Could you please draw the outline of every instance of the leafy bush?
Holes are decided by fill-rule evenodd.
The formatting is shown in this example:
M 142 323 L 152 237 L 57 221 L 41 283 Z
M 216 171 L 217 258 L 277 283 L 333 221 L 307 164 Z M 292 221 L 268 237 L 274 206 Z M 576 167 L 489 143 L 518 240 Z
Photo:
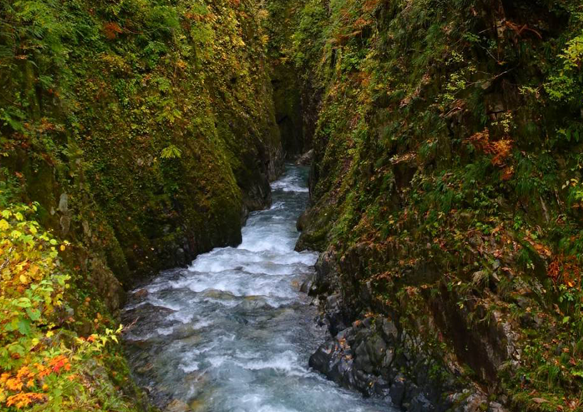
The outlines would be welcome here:
M 18 204 L 10 206 L 0 212 L 0 407 L 9 410 L 58 411 L 70 408 L 87 411 L 100 410 L 107 404 L 118 403 L 118 409 L 123 410 L 122 404 L 110 395 L 98 368 L 108 342 L 117 340 L 116 334 L 122 330 L 106 330 L 103 336 L 93 334 L 86 339 L 67 329 L 65 322 L 70 311 L 63 303 L 69 286 L 70 275 L 65 272 L 59 254 L 71 245 L 67 242 L 59 242 L 48 233 L 42 230 L 37 222 L 31 219 L 38 207 Z M 97 392 L 97 396 L 87 396 L 92 392 Z

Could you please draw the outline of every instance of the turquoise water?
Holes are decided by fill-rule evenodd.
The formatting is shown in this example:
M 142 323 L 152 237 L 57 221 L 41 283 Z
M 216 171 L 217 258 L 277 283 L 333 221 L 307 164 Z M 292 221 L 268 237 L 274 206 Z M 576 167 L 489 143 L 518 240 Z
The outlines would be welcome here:
M 308 368 L 308 359 L 325 337 L 325 331 L 316 324 L 317 309 L 308 297 L 299 292 L 299 286 L 314 269 L 317 254 L 309 252 L 299 253 L 293 250 L 298 237 L 295 222 L 308 203 L 307 174 L 305 169 L 289 166 L 284 176 L 273 184 L 273 206 L 268 210 L 252 213 L 243 231 L 243 242 L 238 248 L 220 248 L 198 257 L 189 268 L 164 272 L 144 288 L 149 293 L 142 292 L 133 297 L 124 311 L 124 324 L 136 323 L 125 336 L 126 349 L 136 381 L 149 392 L 153 402 L 163 409 L 174 412 L 192 411 L 225 412 L 315 412 L 340 411 L 369 412 L 390 410 L 386 403 L 363 399 L 359 394 L 342 389 Z

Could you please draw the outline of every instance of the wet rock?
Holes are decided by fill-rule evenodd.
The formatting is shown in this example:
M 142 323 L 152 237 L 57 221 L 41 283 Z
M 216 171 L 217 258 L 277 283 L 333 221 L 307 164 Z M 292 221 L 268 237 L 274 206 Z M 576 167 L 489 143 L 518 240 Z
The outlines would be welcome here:
M 141 289 L 139 290 L 133 294 L 133 297 L 137 299 L 142 299 L 148 296 L 149 293 L 147 289 Z
M 325 310 L 326 316 L 331 334 L 334 336 L 343 330 L 347 328 L 345 321 L 345 317 L 342 311 L 342 299 L 339 294 L 335 294 L 328 297 L 325 304 Z
M 123 317 L 125 323 L 130 323 L 135 321 L 136 317 L 143 319 L 153 318 L 157 315 L 164 316 L 177 312 L 174 310 L 166 307 L 154 305 L 148 302 L 138 307 L 126 311 Z
M 187 412 L 190 410 L 189 409 L 188 405 L 184 402 L 180 400 L 174 400 L 168 404 L 164 410 L 164 412 Z
M 226 317 L 231 320 L 232 320 L 237 323 L 246 325 L 247 324 L 250 322 L 247 319 L 240 315 L 236 314 L 230 314 Z
M 148 363 L 142 367 L 138 368 L 137 367 L 137 372 L 143 374 L 144 374 L 150 371 L 154 368 L 154 364 L 152 363 Z
M 422 393 L 414 397 L 411 402 L 409 407 L 408 412 L 426 412 L 435 411 L 435 408 L 429 400 L 425 397 L 426 396 Z
M 334 285 L 338 285 L 338 273 L 337 264 L 332 253 L 325 252 L 321 255 L 316 264 L 316 274 L 314 283 L 316 287 L 315 289 L 315 293 L 320 294 L 327 294 L 332 291 Z
M 490 404 L 488 408 L 488 412 L 507 412 L 507 409 L 503 407 L 500 403 L 494 402 L 490 403 Z
M 190 411 L 195 412 L 201 412 L 207 409 L 206 408 L 204 401 L 196 399 L 190 403 Z
M 62 213 L 66 213 L 68 210 L 68 196 L 66 193 L 62 193 L 59 200 L 58 210 Z
M 336 346 L 335 342 L 329 341 L 321 345 L 313 355 L 309 359 L 309 366 L 327 375 L 328 375 L 331 369 L 331 362 L 334 356 L 335 356 Z
M 311 164 L 313 159 L 314 154 L 314 150 L 313 149 L 301 155 L 298 159 L 297 158 L 296 164 L 302 166 L 306 166 Z
M 341 356 L 336 356 L 336 360 L 331 364 L 330 370 L 328 375 L 331 380 L 335 382 L 340 383 L 345 382 L 350 384 L 350 379 L 349 375 L 352 369 L 352 361 Z
M 363 370 L 368 373 L 373 373 L 373 366 L 366 349 L 366 345 L 365 342 L 361 342 L 361 344 L 357 348 L 355 354 L 356 355 L 355 360 L 355 367 L 358 369 Z
M 488 402 L 486 396 L 482 394 L 471 394 L 464 403 L 458 410 L 460 412 L 480 412 L 488 409 L 487 408 Z
M 299 290 L 302 293 L 308 294 L 312 288 L 313 284 L 313 280 L 312 278 L 308 278 L 302 283 Z
M 178 340 L 187 339 L 194 335 L 199 333 L 198 329 L 194 328 L 191 324 L 184 324 L 186 325 L 181 325 L 177 326 L 175 330 L 172 332 L 171 337 L 172 340 Z
M 214 289 L 210 289 L 206 291 L 205 291 L 203 295 L 206 298 L 214 299 L 219 300 L 232 300 L 236 299 L 235 295 L 232 293 L 227 291 L 223 291 Z
M 387 319 L 383 319 L 381 325 L 381 332 L 387 342 L 394 342 L 398 341 L 399 333 L 394 323 L 390 321 Z
M 296 223 L 296 228 L 298 232 L 302 232 L 306 226 L 308 220 L 308 216 L 307 213 L 304 212 L 298 219 Z
M 194 387 L 195 386 L 201 386 L 207 383 L 208 383 L 208 376 L 203 372 L 205 371 L 195 371 L 188 373 L 184 379 L 185 382 Z
M 347 388 L 358 390 L 366 396 L 380 397 L 407 411 L 427 411 L 444 412 L 450 409 L 454 400 L 442 397 L 444 389 L 430 374 L 432 362 L 422 354 L 422 341 L 399 330 L 395 323 L 382 316 L 371 316 L 352 322 L 350 327 L 343 324 L 346 314 L 342 311 L 343 299 L 339 294 L 328 295 L 323 306 L 331 335 L 330 339 L 318 349 L 310 359 L 310 366 L 322 373 L 330 379 Z M 455 391 L 455 380 L 447 381 L 449 392 Z
M 402 376 L 398 376 L 392 384 L 390 388 L 389 393 L 392 403 L 397 406 L 401 406 L 405 398 L 406 387 L 405 380 Z
M 385 342 L 380 336 L 376 335 L 371 338 L 371 339 L 367 341 L 367 351 L 370 357 L 375 364 L 382 364 L 383 359 L 385 355 L 387 347 Z
M 357 389 L 366 396 L 372 396 L 374 392 L 373 393 L 372 387 L 374 383 L 375 377 L 371 374 L 361 369 L 355 368 L 354 370 L 348 371 L 347 375 L 352 379 L 351 383 L 352 383 L 351 387 L 353 387 Z
M 175 259 L 178 266 L 184 265 L 186 263 L 187 259 L 185 250 L 182 248 L 177 248 L 175 254 Z
M 98 292 L 110 310 L 114 311 L 120 308 L 124 301 L 124 292 L 121 284 L 103 259 L 98 258 L 94 258 L 89 260 L 88 264 L 91 275 L 91 284 L 95 286 Z
M 266 300 L 260 297 L 256 296 L 247 296 L 244 301 L 237 305 L 237 308 L 248 311 L 253 310 L 271 307 Z
M 390 371 L 392 370 L 391 366 L 395 357 L 395 352 L 394 348 L 389 348 L 385 351 L 385 355 L 381 364 L 381 372 L 385 378 L 387 378 L 391 377 Z
M 63 215 L 60 219 L 60 223 L 61 229 L 63 234 L 68 234 L 71 224 L 71 217 L 67 214 L 68 215 Z
M 387 381 L 382 378 L 378 378 L 374 383 L 373 386 L 373 390 L 376 395 L 382 398 L 386 398 L 390 396 L 390 385 Z
M 82 224 L 83 232 L 86 237 L 90 238 L 92 234 L 92 230 L 91 229 L 88 221 L 84 220 L 83 219 Z
M 487 397 L 474 388 L 462 395 L 463 386 L 455 377 L 454 371 L 439 363 L 425 351 L 423 339 L 416 334 L 407 333 L 399 327 L 389 307 L 384 315 L 364 316 L 368 309 L 351 310 L 355 303 L 362 304 L 362 299 L 367 299 L 367 293 L 359 289 L 352 297 L 345 293 L 334 292 L 334 285 L 337 280 L 337 268 L 334 258 L 330 256 L 322 256 L 318 264 L 315 285 L 331 338 L 309 359 L 311 366 L 342 386 L 357 390 L 367 396 L 374 396 L 390 400 L 396 406 L 407 412 L 443 412 L 451 410 L 458 412 L 483 412 L 487 406 L 493 412 L 504 412 L 500 404 L 489 404 Z M 510 326 L 499 320 L 494 312 L 492 325 L 480 338 L 480 344 L 491 349 L 487 353 L 491 361 L 498 361 L 515 352 L 512 344 L 513 338 Z M 445 372 L 437 378 L 429 372 L 437 368 Z M 420 319 L 418 329 L 424 328 L 425 324 Z M 444 393 L 455 394 L 460 396 L 443 396 Z M 447 311 L 450 307 L 441 307 L 441 311 Z M 371 299 L 367 304 L 374 304 Z

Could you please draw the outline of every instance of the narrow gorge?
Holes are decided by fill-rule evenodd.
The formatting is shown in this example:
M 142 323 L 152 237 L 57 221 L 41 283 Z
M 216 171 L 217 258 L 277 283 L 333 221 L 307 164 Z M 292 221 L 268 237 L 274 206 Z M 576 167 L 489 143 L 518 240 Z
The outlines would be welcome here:
M 0 0 L 0 411 L 225 412 L 376 412 L 583 411 L 583 222 L 583 173 L 583 3 L 571 0 Z

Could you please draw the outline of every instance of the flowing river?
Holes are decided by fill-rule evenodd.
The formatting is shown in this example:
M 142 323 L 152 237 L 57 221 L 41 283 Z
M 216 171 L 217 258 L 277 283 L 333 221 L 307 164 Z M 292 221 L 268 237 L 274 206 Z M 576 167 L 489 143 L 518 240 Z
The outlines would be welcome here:
M 299 291 L 301 283 L 313 272 L 317 254 L 309 252 L 299 253 L 293 250 L 298 237 L 295 225 L 297 218 L 307 206 L 308 192 L 306 186 L 307 170 L 289 165 L 284 176 L 272 184 L 273 204 L 270 209 L 252 214 L 243 230 L 243 243 L 237 248 L 220 248 L 198 257 L 189 268 L 164 272 L 133 296 L 124 311 L 124 324 L 134 323 L 125 336 L 126 351 L 137 383 L 148 391 L 153 402 L 163 410 L 170 412 L 330 412 L 334 411 L 367 412 L 387 411 L 390 407 L 384 402 L 361 398 L 360 394 L 342 389 L 308 368 L 308 358 L 324 340 L 325 330 L 316 324 L 317 309 L 308 297 Z

